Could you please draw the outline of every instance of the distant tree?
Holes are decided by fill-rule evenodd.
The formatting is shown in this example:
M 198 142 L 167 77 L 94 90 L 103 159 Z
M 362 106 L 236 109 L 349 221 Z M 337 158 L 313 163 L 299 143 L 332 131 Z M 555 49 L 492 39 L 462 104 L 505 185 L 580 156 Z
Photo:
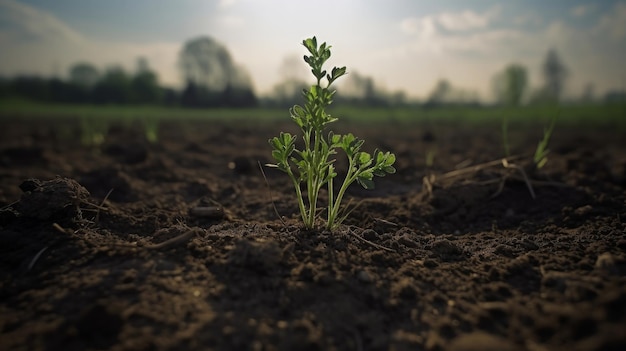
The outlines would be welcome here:
M 12 95 L 39 101 L 50 101 L 50 88 L 47 80 L 43 78 L 35 76 L 18 76 L 12 80 L 12 81 L 9 85 L 9 89 Z
M 373 78 L 368 76 L 363 75 L 355 71 L 350 71 L 346 78 L 341 84 L 338 89 L 340 93 L 339 99 L 347 100 L 354 104 L 370 106 L 383 106 L 389 104 L 388 98 L 382 89 L 377 88 Z
M 158 103 L 161 99 L 162 92 L 158 82 L 158 77 L 156 73 L 149 68 L 148 62 L 144 57 L 139 57 L 137 63 L 137 70 L 135 74 L 132 78 L 131 84 L 133 100 L 135 102 L 144 104 L 149 103 Z
M 427 102 L 428 105 L 439 105 L 444 103 L 449 102 L 451 96 L 452 90 L 452 85 L 445 79 L 441 79 L 436 83 L 435 87 L 428 97 Z
M 72 66 L 69 71 L 69 75 L 70 83 L 72 83 L 85 88 L 92 88 L 98 81 L 100 77 L 100 73 L 96 67 L 89 63 L 81 62 L 82 63 L 77 63 Z
M 287 79 L 275 85 L 272 90 L 271 98 L 273 101 L 272 105 L 276 106 L 285 107 L 290 107 L 296 104 L 301 104 L 302 96 L 302 91 L 309 88 L 309 84 L 301 80 L 294 78 L 290 78 L 292 79 Z
M 526 68 L 524 66 L 517 64 L 510 64 L 502 71 L 495 75 L 492 81 L 494 92 L 499 103 L 508 105 L 519 106 L 526 92 L 528 84 L 528 76 Z
M 595 87 L 592 83 L 588 83 L 584 86 L 583 91 L 580 100 L 584 103 L 589 103 L 594 101 L 595 99 Z
M 225 47 L 210 37 L 200 37 L 186 42 L 179 55 L 179 64 L 186 86 L 183 96 L 187 93 L 187 97 L 182 100 L 189 102 L 196 106 L 204 105 L 221 106 L 237 103 L 247 104 L 242 106 L 249 106 L 256 103 L 250 78 L 243 68 L 236 66 Z M 197 99 L 209 99 L 203 102 Z M 218 96 L 217 100 L 212 98 Z
M 441 79 L 436 84 L 423 106 L 427 108 L 445 105 L 470 106 L 474 106 L 479 105 L 478 95 L 475 91 L 454 87 L 447 79 Z
M 623 90 L 612 90 L 607 92 L 604 96 L 604 102 L 607 103 L 625 103 L 626 101 L 626 92 Z
M 89 93 L 85 89 L 85 88 L 76 84 L 56 78 L 48 79 L 48 97 L 49 101 L 55 102 L 68 103 L 81 103 L 89 101 Z
M 107 103 L 124 104 L 132 102 L 133 96 L 131 81 L 131 77 L 126 73 L 122 67 L 118 66 L 109 68 L 95 86 L 93 92 L 94 101 L 98 103 Z
M 10 85 L 9 81 L 5 78 L 4 77 L 0 77 L 0 97 L 4 98 L 10 95 Z
M 554 101 L 559 101 L 561 97 L 569 72 L 568 70 L 557 53 L 554 49 L 550 49 L 547 54 L 542 66 L 542 70 L 544 81 L 543 93 L 546 99 Z

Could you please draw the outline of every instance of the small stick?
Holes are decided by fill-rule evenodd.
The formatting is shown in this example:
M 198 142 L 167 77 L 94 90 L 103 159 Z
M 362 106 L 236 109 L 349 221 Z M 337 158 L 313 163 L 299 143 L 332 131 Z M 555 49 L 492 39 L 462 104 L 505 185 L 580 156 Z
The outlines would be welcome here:
M 94 220 L 94 223 L 98 223 L 99 221 L 100 210 L 104 208 L 103 206 L 106 201 L 112 192 L 113 190 L 113 188 L 111 188 L 106 195 L 102 201 L 99 207 Z
M 129 244 L 120 243 L 112 245 L 120 247 L 139 248 L 144 248 L 152 250 L 162 249 L 177 244 L 184 242 L 200 232 L 198 228 L 194 228 L 196 229 L 191 229 L 175 237 L 160 243 L 156 244 L 148 245 L 144 246 L 140 246 Z M 72 232 L 61 227 L 58 223 L 53 223 L 53 228 L 62 233 L 72 235 Z M 90 243 L 95 246 L 100 246 L 96 244 Z
M 456 170 L 445 173 L 439 176 L 440 179 L 444 179 L 451 178 L 462 175 L 468 173 L 476 172 L 489 167 L 495 166 L 504 162 L 503 160 L 510 161 L 521 158 L 523 156 L 511 156 L 505 158 L 496 160 L 473 166 L 469 166 L 469 167 Z
M 19 203 L 19 200 L 18 200 L 16 201 L 15 201 L 2 207 L 1 209 L 0 207 L 0 211 L 3 211 L 9 208 L 18 203 Z
M 508 163 L 507 159 L 505 158 L 503 159 L 502 160 L 502 165 L 506 168 L 511 168 L 516 169 L 521 173 L 524 180 L 530 193 L 532 198 L 536 200 L 536 196 L 532 186 L 529 179 L 526 174 L 526 173 L 523 169 L 523 168 L 517 165 Z
M 46 246 L 40 250 L 34 257 L 29 264 L 27 268 L 27 271 L 30 271 L 33 267 L 37 261 L 43 253 L 45 251 L 50 247 L 48 246 Z
M 378 218 L 374 218 L 374 220 L 393 226 L 397 227 L 398 225 L 397 223 L 391 222 L 384 219 Z
M 383 250 L 391 252 L 395 252 L 395 250 L 388 248 L 372 242 L 360 236 L 353 232 L 354 231 L 349 230 L 350 235 L 351 234 L 358 239 L 362 240 L 362 241 L 375 247 Z
M 198 233 L 198 229 L 192 229 L 178 236 L 173 238 L 157 244 L 144 246 L 144 248 L 151 249 L 160 249 L 175 245 L 175 244 L 179 244 L 186 241 Z M 137 246 L 132 246 L 135 247 Z
M 257 161 L 260 170 L 267 186 L 269 196 L 275 213 L 279 219 L 282 223 L 284 227 L 288 227 L 286 223 L 280 214 L 274 202 L 272 194 L 270 185 L 265 174 L 261 164 L 260 161 Z

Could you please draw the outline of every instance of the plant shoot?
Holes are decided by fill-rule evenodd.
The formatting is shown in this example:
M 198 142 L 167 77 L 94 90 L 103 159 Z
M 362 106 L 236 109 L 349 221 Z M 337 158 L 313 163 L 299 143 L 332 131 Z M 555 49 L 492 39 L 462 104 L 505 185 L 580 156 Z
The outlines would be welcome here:
M 302 93 L 305 99 L 304 106 L 296 105 L 290 109 L 291 118 L 302 130 L 303 150 L 296 149 L 297 136 L 284 132 L 269 140 L 276 163 L 268 166 L 277 168 L 288 175 L 294 186 L 300 212 L 305 228 L 309 229 L 314 228 L 318 210 L 318 201 L 320 190 L 325 187 L 328 192 L 327 217 L 325 227 L 330 230 L 336 228 L 350 213 L 341 211 L 341 204 L 346 191 L 350 185 L 356 181 L 366 189 L 374 188 L 374 177 L 395 173 L 395 155 L 389 152 L 375 151 L 373 155 L 360 150 L 365 140 L 359 139 L 350 133 L 343 135 L 335 134 L 331 131 L 325 134 L 325 129 L 327 125 L 338 120 L 326 112 L 326 108 L 332 103 L 335 90 L 331 90 L 332 84 L 340 77 L 346 74 L 346 67 L 333 67 L 329 74 L 324 68 L 324 64 L 331 56 L 330 46 L 324 43 L 318 46 L 316 36 L 302 41 L 309 54 L 304 56 L 304 60 L 310 67 L 317 82 Z M 332 157 L 337 154 L 338 149 L 342 150 L 348 161 L 348 169 L 338 190 L 334 189 L 333 181 L 338 175 L 334 165 L 335 161 Z

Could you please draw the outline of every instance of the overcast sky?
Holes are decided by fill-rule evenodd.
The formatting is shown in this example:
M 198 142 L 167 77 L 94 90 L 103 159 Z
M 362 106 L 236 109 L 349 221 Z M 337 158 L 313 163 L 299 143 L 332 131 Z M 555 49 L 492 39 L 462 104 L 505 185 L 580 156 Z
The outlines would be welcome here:
M 555 48 L 571 72 L 568 88 L 569 96 L 580 96 L 586 84 L 593 83 L 597 95 L 609 89 L 625 89 L 626 79 L 626 1 L 606 0 L 514 0 L 504 1 L 482 0 L 317 0 L 313 1 L 257 0 L 0 0 L 0 76 L 30 73 L 65 76 L 70 65 L 81 60 L 91 62 L 101 68 L 120 63 L 131 71 L 139 55 L 147 58 L 151 67 L 157 71 L 162 82 L 169 85 L 180 85 L 180 75 L 177 66 L 177 55 L 185 40 L 207 35 L 226 45 L 236 63 L 246 68 L 252 79 L 257 93 L 263 94 L 284 77 L 281 66 L 303 55 L 302 39 L 314 35 L 333 46 L 332 64 L 348 66 L 348 70 L 372 77 L 389 91 L 404 90 L 412 97 L 426 97 L 438 79 L 446 78 L 456 87 L 476 90 L 484 100 L 491 97 L 490 80 L 494 73 L 513 62 L 524 64 L 531 73 L 531 86 L 540 85 L 540 66 L 549 48 Z M 308 79 L 304 61 L 300 61 L 303 76 Z

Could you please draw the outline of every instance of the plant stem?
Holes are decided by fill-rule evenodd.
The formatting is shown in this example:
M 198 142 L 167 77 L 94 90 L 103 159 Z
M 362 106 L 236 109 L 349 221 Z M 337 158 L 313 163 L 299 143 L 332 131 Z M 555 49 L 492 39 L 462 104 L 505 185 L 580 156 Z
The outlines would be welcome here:
M 353 158 L 349 158 L 349 163 L 348 172 L 340 188 L 336 198 L 332 201 L 332 197 L 329 197 L 328 219 L 327 224 L 327 229 L 332 230 L 335 226 L 335 221 L 339 213 L 339 210 L 342 199 L 349 185 L 357 178 L 355 176 L 356 172 L 352 170 L 354 169 L 354 162 Z M 330 180 L 328 188 L 330 194 L 332 191 L 332 180 Z

